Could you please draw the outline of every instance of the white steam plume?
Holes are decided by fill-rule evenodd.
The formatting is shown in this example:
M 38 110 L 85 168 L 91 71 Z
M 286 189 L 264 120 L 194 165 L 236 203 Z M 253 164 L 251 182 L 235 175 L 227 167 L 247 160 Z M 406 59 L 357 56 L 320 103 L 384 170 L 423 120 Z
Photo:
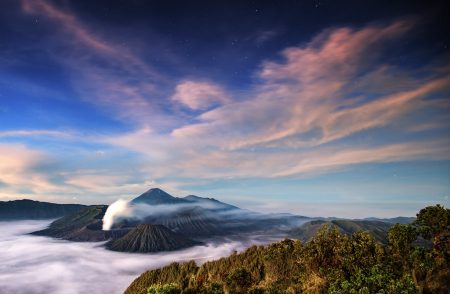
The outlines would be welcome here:
M 114 220 L 120 217 L 132 217 L 133 215 L 133 209 L 129 206 L 129 201 L 121 199 L 120 199 L 109 205 L 103 218 L 103 225 L 102 229 L 105 230 L 110 230 L 114 222 Z
M 154 216 L 174 213 L 183 209 L 197 207 L 208 209 L 220 208 L 220 205 L 212 203 L 197 203 L 199 202 L 176 204 L 166 204 L 150 205 L 143 203 L 131 203 L 131 201 L 120 199 L 108 206 L 103 219 L 103 230 L 110 230 L 115 222 L 124 219 L 144 219 L 149 216 Z M 232 214 L 237 212 L 230 211 L 226 211 L 225 214 Z M 216 216 L 220 212 L 216 212 Z M 248 218 L 249 214 L 245 214 Z M 242 215 L 242 212 L 237 213 Z

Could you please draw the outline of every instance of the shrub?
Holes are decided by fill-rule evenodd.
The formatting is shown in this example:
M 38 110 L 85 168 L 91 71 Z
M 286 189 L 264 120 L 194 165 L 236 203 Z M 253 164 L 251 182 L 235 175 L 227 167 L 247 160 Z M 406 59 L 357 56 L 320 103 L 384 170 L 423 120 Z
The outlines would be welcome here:
M 154 285 L 150 286 L 147 290 L 147 293 L 150 294 L 181 294 L 182 291 L 177 284 L 173 283 L 169 284 L 167 284 L 161 285 L 162 284 Z

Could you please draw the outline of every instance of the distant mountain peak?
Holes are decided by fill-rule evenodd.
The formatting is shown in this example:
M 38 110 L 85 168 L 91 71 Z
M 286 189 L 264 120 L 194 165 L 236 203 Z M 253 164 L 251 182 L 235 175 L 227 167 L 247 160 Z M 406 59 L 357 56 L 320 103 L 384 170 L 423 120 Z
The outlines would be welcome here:
M 157 188 L 152 188 L 142 194 L 131 201 L 131 204 L 163 205 L 182 204 L 186 204 L 190 205 L 194 204 L 202 207 L 206 209 L 215 210 L 228 210 L 239 209 L 238 207 L 219 201 L 214 198 L 210 198 L 202 197 L 194 195 L 189 195 L 185 197 L 181 198 L 175 197 L 169 194 L 161 189 Z
M 159 188 L 152 188 L 148 190 L 141 195 L 147 194 L 150 195 L 163 195 L 172 197 L 172 196 L 163 190 Z
M 142 203 L 152 205 L 168 204 L 172 204 L 185 203 L 185 200 L 175 197 L 169 194 L 161 189 L 157 188 L 152 188 L 147 191 L 139 196 L 132 200 L 131 203 L 137 204 L 138 203 Z
M 151 192 L 163 193 L 167 194 L 166 192 L 159 188 L 152 188 L 147 191 L 146 192 L 146 193 Z

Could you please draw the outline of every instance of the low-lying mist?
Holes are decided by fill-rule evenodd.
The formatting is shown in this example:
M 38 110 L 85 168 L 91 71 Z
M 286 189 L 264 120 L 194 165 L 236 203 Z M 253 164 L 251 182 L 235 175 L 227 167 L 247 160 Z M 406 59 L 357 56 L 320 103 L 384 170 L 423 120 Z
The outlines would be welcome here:
M 241 225 L 244 227 L 249 224 L 249 221 L 271 221 L 269 220 L 284 218 L 284 220 L 289 227 L 295 227 L 300 225 L 307 221 L 306 219 L 293 218 L 291 219 L 286 218 L 288 214 L 263 214 L 243 209 L 223 209 L 223 204 L 210 202 L 197 203 L 199 202 L 186 203 L 149 205 L 144 203 L 133 203 L 130 201 L 120 199 L 109 205 L 103 218 L 102 230 L 109 230 L 114 229 L 114 225 L 118 223 L 122 220 L 128 220 L 140 222 L 144 221 L 149 217 L 154 217 L 165 216 L 182 212 L 191 209 L 198 208 L 202 209 L 201 215 L 190 215 L 191 218 L 206 218 L 220 220 L 223 228 L 230 225 L 235 227 Z
M 185 261 L 193 259 L 199 264 L 228 255 L 234 250 L 241 251 L 254 244 L 261 244 L 268 243 L 281 238 L 280 236 L 255 236 L 239 237 L 239 239 L 227 238 L 218 239 L 203 246 L 198 246 L 178 251 L 150 254 L 135 254 L 114 252 L 104 249 L 101 243 L 76 243 L 44 237 L 30 235 L 26 234 L 44 228 L 51 222 L 47 221 L 15 221 L 13 222 L 0 222 L 0 277 L 0 293 L 41 294 L 63 293 L 67 294 L 90 293 L 122 293 L 131 282 L 140 274 L 146 270 L 160 267 L 175 261 Z

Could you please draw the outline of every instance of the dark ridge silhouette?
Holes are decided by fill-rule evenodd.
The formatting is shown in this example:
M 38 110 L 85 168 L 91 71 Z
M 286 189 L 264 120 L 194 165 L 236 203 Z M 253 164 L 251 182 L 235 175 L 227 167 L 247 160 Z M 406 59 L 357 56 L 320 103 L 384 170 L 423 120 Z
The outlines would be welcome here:
M 25 199 L 21 200 L 5 201 L 0 201 L 0 220 L 13 220 L 36 219 L 51 219 L 61 217 L 78 211 L 81 209 L 86 207 L 85 205 L 75 204 L 58 204 Z

